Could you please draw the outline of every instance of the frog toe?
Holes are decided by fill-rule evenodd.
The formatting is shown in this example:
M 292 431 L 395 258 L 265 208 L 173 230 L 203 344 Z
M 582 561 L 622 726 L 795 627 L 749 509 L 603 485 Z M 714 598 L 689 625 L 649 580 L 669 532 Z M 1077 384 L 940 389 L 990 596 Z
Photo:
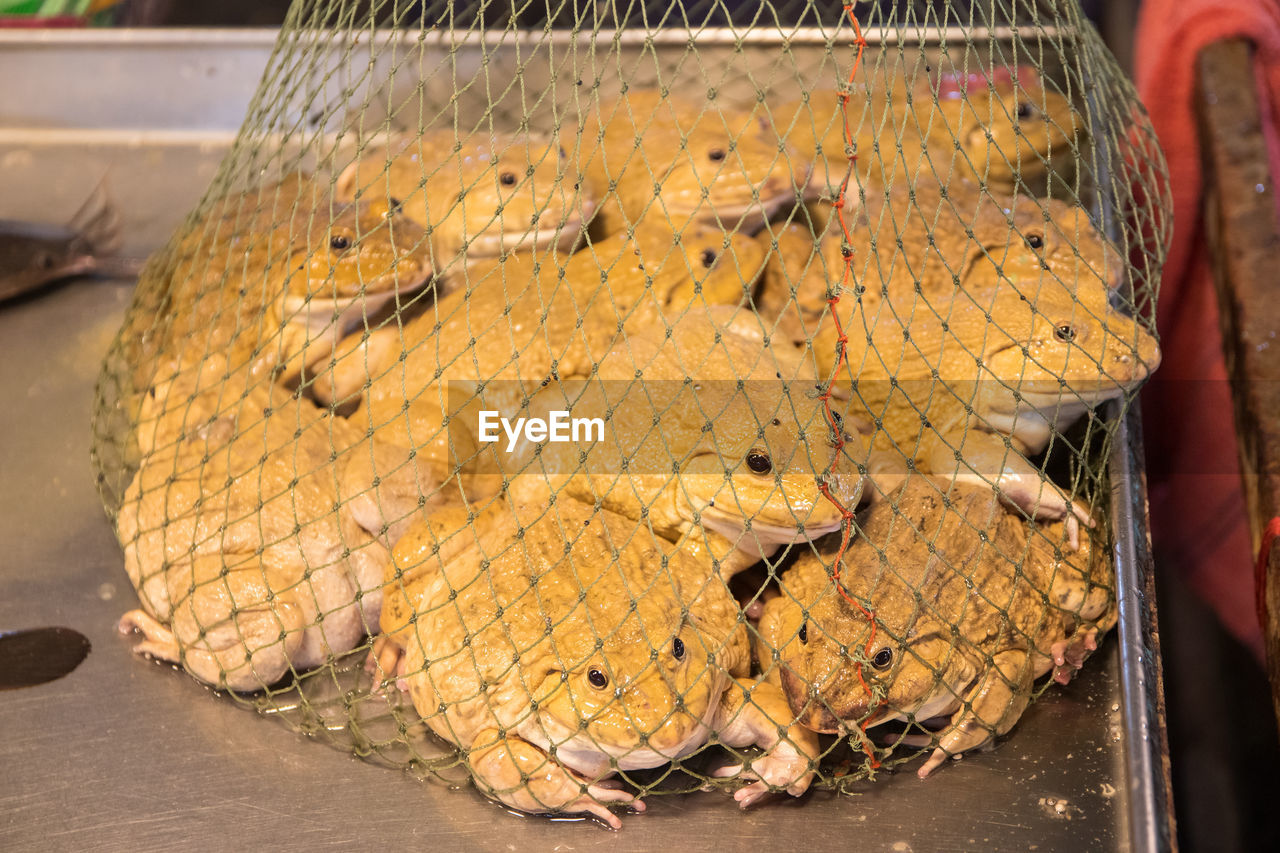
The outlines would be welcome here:
M 927 778 L 931 772 L 943 764 L 949 756 L 948 752 L 941 748 L 935 748 L 927 761 L 917 771 L 918 778 L 923 779 Z
M 372 691 L 375 695 L 383 692 L 389 684 L 399 681 L 405 673 L 405 660 L 402 648 L 383 634 L 375 639 L 364 663 L 364 670 L 374 678 Z
M 738 790 L 734 796 L 742 808 L 747 808 L 770 794 L 781 789 L 793 796 L 800 796 L 807 790 L 814 775 L 813 765 L 809 758 L 793 748 L 787 748 L 780 743 L 771 752 L 753 759 L 749 765 L 736 764 L 720 768 L 712 775 L 721 778 L 735 777 L 744 780 L 753 780 L 751 784 Z
M 1069 683 L 1074 674 L 1081 669 L 1088 653 L 1096 650 L 1098 629 L 1095 625 L 1079 629 L 1066 639 L 1053 643 L 1049 651 L 1054 662 L 1053 681 L 1064 685 Z
M 174 663 L 180 662 L 180 649 L 173 632 L 158 621 L 140 609 L 135 609 L 124 614 L 118 624 L 119 633 L 127 635 L 136 631 L 142 634 L 144 639 L 133 646 L 134 653 Z

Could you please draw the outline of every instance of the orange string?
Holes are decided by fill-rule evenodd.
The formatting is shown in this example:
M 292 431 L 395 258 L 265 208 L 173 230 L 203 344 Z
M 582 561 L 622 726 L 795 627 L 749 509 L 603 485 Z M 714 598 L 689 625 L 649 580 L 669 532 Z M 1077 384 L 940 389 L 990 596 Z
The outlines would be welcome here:
M 847 337 L 840 320 L 837 309 L 841 292 L 853 276 L 852 237 L 844 215 L 844 205 L 850 176 L 856 159 L 848 114 L 848 103 L 867 43 L 853 12 L 854 3 L 845 3 L 842 9 L 854 28 L 856 54 L 845 89 L 838 96 L 843 126 L 843 137 L 850 166 L 845 175 L 834 203 L 837 217 L 843 233 L 845 266 L 840 288 L 827 299 L 837 334 L 837 363 L 820 398 L 830 427 L 836 436 L 834 457 L 838 458 L 845 443 L 842 425 L 836 419 L 831 407 L 831 395 L 834 382 L 846 360 Z M 850 596 L 840 582 L 841 562 L 849 544 L 854 513 L 833 494 L 824 478 L 819 484 L 820 491 L 840 512 L 843 520 L 841 542 L 831 567 L 831 577 L 841 597 L 862 612 L 871 625 L 871 631 L 863 650 L 863 659 L 869 654 L 876 636 L 875 614 Z M 868 723 L 874 715 L 874 707 L 859 726 L 863 734 L 862 748 L 874 768 L 880 767 L 880 763 L 865 733 Z M 872 692 L 864 677 L 863 664 L 861 659 L 854 664 L 859 681 L 870 698 Z

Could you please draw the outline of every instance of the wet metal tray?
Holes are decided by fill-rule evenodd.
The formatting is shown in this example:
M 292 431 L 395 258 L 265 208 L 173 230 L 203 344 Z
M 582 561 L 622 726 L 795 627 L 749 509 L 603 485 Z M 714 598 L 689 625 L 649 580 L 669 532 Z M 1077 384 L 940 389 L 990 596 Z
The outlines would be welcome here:
M 136 600 L 90 473 L 89 452 L 92 393 L 102 358 L 129 302 L 132 281 L 80 279 L 0 308 L 0 575 L 0 632 L 63 625 L 88 636 L 93 648 L 81 667 L 53 683 L 0 693 L 0 849 L 206 850 L 427 849 L 754 850 L 770 849 L 923 851 L 938 850 L 1170 850 L 1168 779 L 1138 424 L 1121 424 L 1111 466 L 1121 622 L 1075 682 L 1034 702 L 1010 737 L 989 752 L 971 755 L 922 782 L 910 768 L 859 784 L 851 797 L 820 791 L 741 814 L 725 792 L 650 798 L 648 814 L 628 817 L 620 834 L 591 823 L 511 817 L 471 791 L 450 791 L 336 751 L 215 695 L 181 672 L 135 658 L 115 622 Z M 58 222 L 67 219 L 104 176 L 124 223 L 124 253 L 141 256 L 159 246 L 202 193 L 231 143 L 274 41 L 274 31 L 0 32 L 0 136 L 0 218 Z

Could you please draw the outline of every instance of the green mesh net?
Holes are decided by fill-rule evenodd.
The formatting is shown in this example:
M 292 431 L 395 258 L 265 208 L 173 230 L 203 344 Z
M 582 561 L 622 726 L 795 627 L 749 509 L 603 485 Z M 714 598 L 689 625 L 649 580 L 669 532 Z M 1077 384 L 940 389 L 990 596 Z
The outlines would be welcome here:
M 806 4 L 438 4 L 295 2 L 236 143 L 202 202 L 148 266 L 98 384 L 93 459 L 140 603 L 121 623 L 141 633 L 138 650 L 177 664 L 241 702 L 374 760 L 476 789 L 524 812 L 612 813 L 646 795 L 725 785 L 746 805 L 771 793 L 841 786 L 924 755 L 919 773 L 1008 733 L 1035 694 L 1076 671 L 1116 619 L 1105 462 L 1115 426 L 1159 358 L 1151 320 L 1169 224 L 1163 160 L 1135 94 L 1073 3 Z

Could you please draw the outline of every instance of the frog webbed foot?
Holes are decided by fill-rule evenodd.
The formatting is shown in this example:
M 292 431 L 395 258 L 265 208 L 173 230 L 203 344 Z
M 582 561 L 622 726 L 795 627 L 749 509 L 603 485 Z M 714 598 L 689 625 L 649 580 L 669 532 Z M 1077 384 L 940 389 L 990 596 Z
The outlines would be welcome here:
M 181 663 L 180 647 L 172 631 L 141 609 L 135 609 L 123 614 L 117 626 L 121 634 L 127 635 L 137 631 L 143 635 L 143 640 L 134 645 L 133 652 L 173 663 Z
M 937 747 L 916 773 L 922 780 L 949 758 L 984 745 L 1010 730 L 1030 702 L 1033 672 L 1026 650 L 1015 649 L 996 653 L 992 657 L 984 674 L 965 695 L 949 726 L 940 733 Z
M 1076 672 L 1082 668 L 1085 659 L 1089 653 L 1097 650 L 1098 627 L 1094 625 L 1086 626 L 1082 625 L 1074 631 L 1070 637 L 1051 644 L 1050 655 L 1054 663 L 1053 680 L 1062 685 L 1068 684 Z
M 738 678 L 728 689 L 716 728 L 720 742 L 731 747 L 759 746 L 765 753 L 742 764 L 735 764 L 720 768 L 712 774 L 719 778 L 737 777 L 752 783 L 735 792 L 734 797 L 742 808 L 748 808 L 779 789 L 795 797 L 804 794 L 814 777 L 819 758 L 819 743 L 815 733 L 796 723 L 785 694 L 779 686 L 769 682 Z
M 477 787 L 487 796 L 520 811 L 535 814 L 591 814 L 615 830 L 621 828 L 621 819 L 610 810 L 611 806 L 624 805 L 638 812 L 646 810 L 642 801 L 615 781 L 591 781 L 558 763 L 537 746 L 512 735 L 503 735 L 493 728 L 478 733 L 467 755 L 467 763 Z
M 793 796 L 799 796 L 806 791 L 814 775 L 812 759 L 783 739 L 768 752 L 745 763 L 735 763 L 716 769 L 712 775 L 717 778 L 735 778 L 752 783 L 735 791 L 734 798 L 743 809 L 748 808 L 761 801 L 780 789 Z

